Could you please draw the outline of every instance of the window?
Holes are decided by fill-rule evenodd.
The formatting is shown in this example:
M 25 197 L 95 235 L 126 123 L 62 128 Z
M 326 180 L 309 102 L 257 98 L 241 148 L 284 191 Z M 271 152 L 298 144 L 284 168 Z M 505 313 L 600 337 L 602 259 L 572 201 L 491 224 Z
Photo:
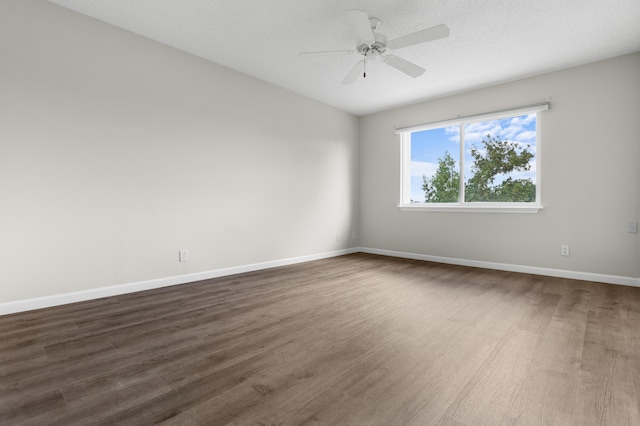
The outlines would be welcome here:
M 511 212 L 536 212 L 542 208 L 540 201 L 540 160 L 539 113 L 549 108 L 549 103 L 532 106 L 398 129 L 396 133 L 401 134 L 402 158 L 402 180 L 400 209 L 407 210 L 482 211 Z

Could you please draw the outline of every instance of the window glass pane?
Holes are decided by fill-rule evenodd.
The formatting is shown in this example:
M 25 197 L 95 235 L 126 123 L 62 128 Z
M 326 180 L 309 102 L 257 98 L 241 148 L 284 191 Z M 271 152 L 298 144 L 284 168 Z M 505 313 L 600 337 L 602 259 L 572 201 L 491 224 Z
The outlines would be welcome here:
M 464 176 L 465 180 L 465 202 L 536 202 L 536 113 L 531 114 L 482 122 L 464 124 L 465 162 Z
M 458 202 L 459 193 L 460 165 L 460 126 L 452 126 L 450 127 L 434 129 L 411 133 L 411 203 L 443 203 Z

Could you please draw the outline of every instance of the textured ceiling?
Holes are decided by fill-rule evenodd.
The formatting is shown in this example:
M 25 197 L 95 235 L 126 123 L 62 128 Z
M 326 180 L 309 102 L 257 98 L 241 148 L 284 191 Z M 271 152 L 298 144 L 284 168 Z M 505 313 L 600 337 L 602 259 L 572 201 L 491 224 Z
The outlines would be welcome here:
M 275 0 L 49 0 L 57 4 L 206 59 L 357 115 L 364 115 L 398 106 L 616 56 L 640 50 L 640 0 L 368 0 Z M 415 80 L 384 64 L 369 65 L 366 79 L 359 78 L 353 85 L 345 86 L 340 83 L 361 57 L 353 55 L 297 55 L 304 51 L 353 49 L 356 43 L 345 11 L 359 8 L 383 21 L 377 31 L 391 39 L 442 23 L 450 27 L 450 37 L 393 51 L 395 55 L 414 62 L 427 70 Z

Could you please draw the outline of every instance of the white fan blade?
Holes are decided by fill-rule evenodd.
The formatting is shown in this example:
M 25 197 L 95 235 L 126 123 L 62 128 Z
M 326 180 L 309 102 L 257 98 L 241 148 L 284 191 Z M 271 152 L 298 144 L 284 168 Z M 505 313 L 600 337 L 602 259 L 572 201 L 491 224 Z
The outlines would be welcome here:
M 363 42 L 368 44 L 372 44 L 376 41 L 373 33 L 367 12 L 355 9 L 349 10 L 347 12 L 352 28 L 359 39 Z
M 425 69 L 421 67 L 403 59 L 392 55 L 387 55 L 383 58 L 383 62 L 392 67 L 414 78 L 415 78 L 421 75 L 425 72 Z
M 331 50 L 329 51 L 317 51 L 301 52 L 298 54 L 299 56 L 314 55 L 327 55 L 331 54 L 340 55 L 352 55 L 357 53 L 357 51 L 353 50 Z
M 346 85 L 353 84 L 356 80 L 360 74 L 364 72 L 364 60 L 358 61 L 342 82 L 343 85 Z
M 397 38 L 388 42 L 388 46 L 393 49 L 397 49 L 435 40 L 448 37 L 450 32 L 448 27 L 443 24 L 432 27 Z

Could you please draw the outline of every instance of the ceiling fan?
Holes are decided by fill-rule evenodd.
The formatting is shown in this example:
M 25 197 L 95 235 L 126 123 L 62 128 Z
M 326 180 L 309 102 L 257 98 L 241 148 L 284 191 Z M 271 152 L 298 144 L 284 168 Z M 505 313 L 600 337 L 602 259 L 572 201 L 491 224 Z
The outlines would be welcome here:
M 423 74 L 425 69 L 411 62 L 391 54 L 386 54 L 387 51 L 398 49 L 448 37 L 449 29 L 446 25 L 442 24 L 431 27 L 390 40 L 389 41 L 385 35 L 375 32 L 381 21 L 377 18 L 368 16 L 367 12 L 355 9 L 347 11 L 351 27 L 358 38 L 355 50 L 344 50 L 303 52 L 298 55 L 327 54 L 359 54 L 363 56 L 362 60 L 358 61 L 341 83 L 345 85 L 354 83 L 362 71 L 363 77 L 366 77 L 366 63 L 380 59 L 384 63 L 414 78 Z

